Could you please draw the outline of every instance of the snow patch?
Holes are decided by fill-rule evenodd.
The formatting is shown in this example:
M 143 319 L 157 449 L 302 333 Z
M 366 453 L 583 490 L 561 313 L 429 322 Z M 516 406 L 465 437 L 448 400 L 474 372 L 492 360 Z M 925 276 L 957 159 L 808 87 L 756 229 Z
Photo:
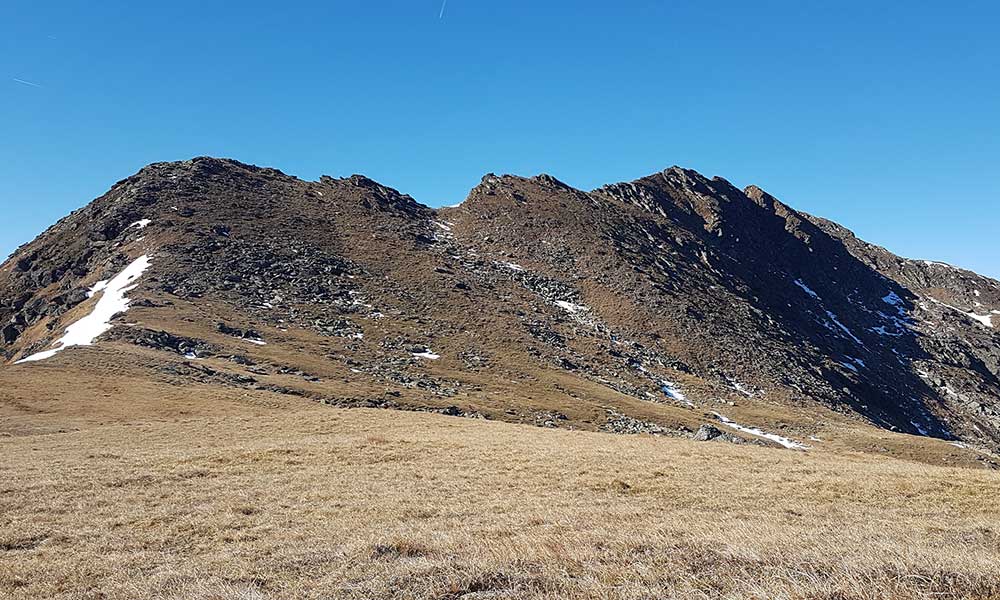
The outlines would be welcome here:
M 590 311 L 588 307 L 580 305 L 565 301 L 555 301 L 554 303 L 555 305 L 572 314 L 580 312 Z
M 938 266 L 956 270 L 959 268 L 943 262 L 938 261 L 922 260 L 923 263 L 928 266 Z
M 993 329 L 992 318 L 989 314 L 985 315 L 979 315 L 973 312 L 966 313 L 966 315 L 978 321 L 984 325 Z
M 49 358 L 64 349 L 73 346 L 91 346 L 97 338 L 111 328 L 111 319 L 118 314 L 128 310 L 129 300 L 125 295 L 135 287 L 135 282 L 150 265 L 150 261 L 148 255 L 142 255 L 131 263 L 120 273 L 98 289 L 92 288 L 95 294 L 100 291 L 102 294 L 90 313 L 68 326 L 61 338 L 54 343 L 59 345 L 54 348 L 28 356 L 14 364 L 38 361 Z
M 806 450 L 808 446 L 779 435 L 767 433 L 759 429 L 752 427 L 747 427 L 734 422 L 717 412 L 712 412 L 721 423 L 735 430 L 773 441 L 786 448 L 802 450 Z
M 128 228 L 134 227 L 138 227 L 139 229 L 143 229 L 151 223 L 151 219 L 142 219 L 129 225 Z
M 905 301 L 894 292 L 890 291 L 887 295 L 882 298 L 882 301 L 887 304 L 896 308 L 897 312 L 900 316 L 906 316 Z
M 841 365 L 857 373 L 858 371 L 858 367 L 867 368 L 865 361 L 859 358 L 854 357 L 850 356 L 845 357 L 851 362 L 840 362 Z
M 904 335 L 904 332 L 889 332 L 885 326 L 876 326 L 878 327 L 869 328 L 869 330 L 881 336 L 896 337 L 900 337 Z
M 852 333 L 850 329 L 840 322 L 835 314 L 828 310 L 825 310 L 826 315 L 836 324 L 838 328 L 848 335 L 852 340 L 858 344 L 864 346 L 863 342 Z
M 685 395 L 676 384 L 662 379 L 661 384 L 661 390 L 670 398 L 684 403 L 689 406 L 693 407 L 695 405 L 687 399 Z
M 430 349 L 426 349 L 422 352 L 415 352 L 411 353 L 414 357 L 423 359 L 432 360 L 436 360 L 440 358 L 440 355 L 433 353 Z
M 977 321 L 986 327 L 993 328 L 992 319 L 991 314 L 980 315 L 972 311 L 967 312 L 961 309 L 938 300 L 932 297 L 927 297 L 933 302 L 942 306 L 949 308 Z M 991 311 L 992 314 L 1000 314 L 998 311 Z
M 741 383 L 737 381 L 730 379 L 729 382 L 732 388 L 738 392 L 748 397 L 752 397 L 755 395 L 753 390 L 750 389 Z
M 799 287 L 807 294 L 818 300 L 821 299 L 819 295 L 803 282 L 799 279 L 795 279 L 793 283 Z
M 96 293 L 103 291 L 107 286 L 110 280 L 102 280 L 97 282 L 96 282 L 94 286 L 89 289 L 87 293 L 87 297 L 89 298 L 93 297 Z

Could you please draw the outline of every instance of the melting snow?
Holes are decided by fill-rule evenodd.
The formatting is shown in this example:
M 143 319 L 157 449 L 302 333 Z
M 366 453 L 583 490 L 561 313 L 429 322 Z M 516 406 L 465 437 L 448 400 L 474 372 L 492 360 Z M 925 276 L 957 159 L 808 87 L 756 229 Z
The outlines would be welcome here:
M 806 450 L 808 446 L 784 437 L 774 434 L 766 433 L 759 429 L 740 425 L 730 420 L 717 412 L 712 412 L 719 420 L 723 424 L 735 430 L 746 433 L 773 441 L 781 445 L 786 448 Z
M 670 398 L 683 402 L 689 406 L 694 407 L 693 403 L 689 401 L 676 384 L 662 379 L 661 384 L 661 390 Z
M 793 283 L 802 289 L 806 293 L 814 298 L 818 300 L 822 298 L 808 286 L 799 279 L 795 279 Z
M 859 358 L 854 357 L 850 356 L 845 357 L 851 362 L 840 362 L 841 365 L 857 373 L 858 372 L 857 365 L 863 368 L 867 368 L 865 361 Z
M 851 330 L 844 325 L 840 322 L 835 314 L 828 310 L 825 310 L 826 315 L 844 332 L 858 344 L 864 346 L 863 342 L 852 333 Z
M 433 353 L 430 349 L 426 349 L 422 352 L 413 352 L 412 354 L 414 357 L 431 360 L 436 360 L 440 358 L 440 355 Z
M 103 290 L 108 286 L 109 280 L 102 280 L 95 283 L 95 285 L 88 290 L 87 295 L 88 299 L 92 297 L 97 293 Z
M 57 347 L 31 355 L 16 362 L 21 363 L 37 361 L 49 358 L 67 347 L 92 345 L 97 338 L 111 328 L 110 320 L 116 315 L 127 310 L 129 305 L 129 299 L 124 296 L 135 287 L 135 282 L 149 266 L 150 262 L 148 255 L 143 255 L 127 266 L 123 271 L 99 288 L 96 284 L 92 291 L 104 291 L 90 313 L 67 327 L 62 338 L 56 341 Z
M 887 295 L 882 298 L 883 302 L 896 308 L 898 315 L 905 316 L 906 312 L 905 307 L 905 302 L 894 292 L 890 291 Z
M 575 313 L 589 310 L 586 306 L 580 305 L 565 301 L 555 301 L 554 304 L 561 308 L 570 313 Z
M 966 313 L 966 315 L 978 321 L 988 327 L 993 328 L 992 319 L 991 315 L 979 315 L 973 312 Z
M 942 262 L 937 261 L 923 260 L 923 263 L 928 266 L 938 266 L 956 270 L 959 270 L 958 267 Z
M 244 340 L 253 344 L 260 345 L 267 345 L 267 344 L 264 340 L 253 338 L 243 338 Z
M 890 332 L 883 326 L 879 326 L 868 329 L 871 331 L 881 336 L 900 337 L 904 335 L 904 332 Z
M 522 271 L 526 270 L 522 266 L 512 262 L 501 262 L 496 263 L 502 266 L 514 271 Z
M 432 221 L 432 223 L 446 232 L 450 232 L 452 231 L 452 227 L 448 224 L 438 221 L 434 220 L 436 221 Z
M 928 298 L 935 303 L 949 308 L 975 320 L 987 327 L 993 328 L 992 319 L 991 314 L 980 315 L 972 311 L 968 312 L 940 301 L 932 297 Z M 994 314 L 1000 314 L 1000 312 L 994 311 L 990 311 Z

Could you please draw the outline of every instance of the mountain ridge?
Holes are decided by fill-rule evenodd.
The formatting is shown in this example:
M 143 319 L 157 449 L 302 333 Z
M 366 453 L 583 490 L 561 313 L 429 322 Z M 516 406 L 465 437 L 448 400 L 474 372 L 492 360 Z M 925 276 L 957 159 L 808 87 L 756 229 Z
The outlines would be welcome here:
M 717 409 L 737 403 L 752 414 L 820 407 L 885 428 L 996 447 L 1000 439 L 1000 359 L 992 312 L 1000 308 L 1000 283 L 971 272 L 902 259 L 828 220 L 798 212 L 754 185 L 741 190 L 722 179 L 678 167 L 585 193 L 545 173 L 531 177 L 487 174 L 459 206 L 434 209 L 362 175 L 304 181 L 275 169 L 199 156 L 188 161 L 154 163 L 114 185 L 106 194 L 62 219 L 0 265 L 2 349 L 9 363 L 46 348 L 92 301 L 87 293 L 141 253 L 151 255 L 151 270 L 139 281 L 132 307 L 107 335 L 118 353 L 142 346 L 191 360 L 213 361 L 213 377 L 229 385 L 265 385 L 327 401 L 428 409 L 515 421 L 612 430 L 625 419 L 635 427 L 677 432 L 694 429 Z M 286 364 L 248 375 L 240 353 L 220 364 L 230 342 L 211 339 L 226 331 L 304 335 L 287 349 Z M 356 390 L 349 402 L 328 385 L 307 381 L 269 383 L 281 369 L 335 376 Z M 333 348 L 329 364 L 316 364 L 301 348 Z M 127 324 L 137 318 L 161 328 Z

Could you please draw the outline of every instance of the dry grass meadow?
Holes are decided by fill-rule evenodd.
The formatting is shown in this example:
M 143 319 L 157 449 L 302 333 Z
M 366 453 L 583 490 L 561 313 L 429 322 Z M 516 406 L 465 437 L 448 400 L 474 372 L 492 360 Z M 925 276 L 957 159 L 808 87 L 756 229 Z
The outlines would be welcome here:
M 1000 598 L 1000 473 L 983 469 L 936 466 L 867 453 L 823 450 L 800 452 L 764 447 L 560 430 L 427 414 L 365 409 L 337 409 L 262 392 L 200 397 L 195 390 L 176 390 L 130 400 L 103 399 L 114 410 L 148 415 L 126 419 L 84 409 L 94 401 L 85 393 L 74 410 L 6 401 L 0 417 L 0 596 L 4 598 L 156 598 L 212 600 L 308 598 L 693 598 L 814 598 L 819 599 Z

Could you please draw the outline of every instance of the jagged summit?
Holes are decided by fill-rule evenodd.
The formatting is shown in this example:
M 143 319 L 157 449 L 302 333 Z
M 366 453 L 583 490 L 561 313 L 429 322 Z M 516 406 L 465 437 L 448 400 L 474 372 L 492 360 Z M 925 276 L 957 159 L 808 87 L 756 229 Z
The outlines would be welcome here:
M 588 429 L 684 435 L 707 423 L 753 422 L 803 446 L 824 419 L 853 419 L 887 429 L 996 448 L 1000 438 L 1000 341 L 994 326 L 1000 315 L 1000 283 L 969 272 L 901 258 L 859 239 L 837 224 L 796 211 L 754 185 L 740 190 L 727 181 L 675 166 L 633 181 L 582 192 L 547 174 L 532 177 L 486 174 L 459 208 L 434 210 L 363 175 L 310 181 L 232 160 L 202 157 L 149 165 L 52 227 L 0 265 L 0 341 L 10 364 L 42 353 L 45 359 L 4 368 L 44 370 L 127 363 L 136 376 L 230 388 L 266 389 L 340 405 L 398 408 Z M 66 346 L 66 330 L 80 322 L 96 324 L 90 345 Z M 143 258 L 143 270 L 116 290 L 116 305 L 107 286 Z

